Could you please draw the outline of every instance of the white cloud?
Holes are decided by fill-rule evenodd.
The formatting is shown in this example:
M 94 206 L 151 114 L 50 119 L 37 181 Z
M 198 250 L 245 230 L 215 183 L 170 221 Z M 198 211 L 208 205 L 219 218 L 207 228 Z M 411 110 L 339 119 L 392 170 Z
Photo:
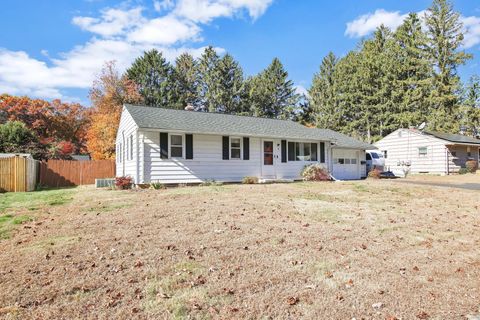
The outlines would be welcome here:
M 165 0 L 161 1 L 154 1 L 154 7 L 155 11 L 160 12 L 166 10 L 172 9 L 174 6 L 175 5 L 173 0 Z
M 398 11 L 390 12 L 383 9 L 378 9 L 373 13 L 368 13 L 360 16 L 354 20 L 347 23 L 347 28 L 345 34 L 351 37 L 362 37 L 367 35 L 376 30 L 375 29 L 383 24 L 393 30 L 402 24 L 403 20 L 409 15 L 407 14 L 402 14 Z
M 382 24 L 388 27 L 392 30 L 396 30 L 403 22 L 408 15 L 409 14 L 402 14 L 398 11 L 389 12 L 382 9 L 378 9 L 373 13 L 368 13 L 360 16 L 354 20 L 347 23 L 345 34 L 350 37 L 363 37 L 373 32 Z M 460 20 L 464 26 L 464 35 L 463 48 L 467 49 L 479 44 L 480 44 L 480 17 L 472 16 L 466 17 L 461 15 Z M 423 22 L 426 11 L 416 12 Z
M 91 32 L 105 37 L 109 37 L 122 34 L 126 31 L 145 22 L 145 20 L 142 16 L 142 7 L 138 7 L 129 10 L 113 9 L 109 9 L 103 10 L 100 18 L 77 16 L 72 19 L 72 23 L 78 26 L 83 30 Z
M 155 0 L 153 4 L 156 12 L 169 11 L 152 18 L 144 16 L 142 7 L 118 8 L 107 8 L 101 11 L 98 17 L 77 16 L 72 19 L 72 23 L 85 31 L 94 34 L 90 40 L 52 58 L 48 51 L 42 50 L 44 60 L 34 58 L 24 51 L 12 51 L 0 48 L 0 93 L 22 94 L 45 98 L 60 98 L 78 101 L 78 98 L 63 96 L 63 89 L 85 89 L 90 87 L 95 75 L 99 72 L 106 61 L 115 60 L 120 71 L 124 71 L 136 57 L 140 56 L 145 51 L 154 48 L 162 51 L 167 60 L 173 62 L 176 57 L 186 51 L 198 58 L 205 48 L 194 48 L 187 46 L 201 39 L 202 25 L 220 17 L 232 17 L 244 11 L 254 20 L 264 13 L 273 0 L 165 0 L 161 1 Z M 216 47 L 218 53 L 224 53 L 224 49 Z
M 149 21 L 137 29 L 128 34 L 128 40 L 135 42 L 165 45 L 171 45 L 177 42 L 184 42 L 190 40 L 197 40 L 199 32 L 201 31 L 198 25 L 186 20 L 182 20 L 170 15 L 164 17 L 153 19 Z
M 173 13 L 196 22 L 209 23 L 212 19 L 220 17 L 230 17 L 241 12 L 242 10 L 246 10 L 251 18 L 256 19 L 262 15 L 274 0 L 179 0 Z
M 295 93 L 300 95 L 304 95 L 308 97 L 309 97 L 308 91 L 304 86 L 300 85 L 296 85 L 295 87 L 294 85 Z
M 462 17 L 462 21 L 464 25 L 465 33 L 464 32 L 465 37 L 464 39 L 463 46 L 465 49 L 470 48 L 476 45 L 480 44 L 480 17 L 472 16 L 468 17 Z

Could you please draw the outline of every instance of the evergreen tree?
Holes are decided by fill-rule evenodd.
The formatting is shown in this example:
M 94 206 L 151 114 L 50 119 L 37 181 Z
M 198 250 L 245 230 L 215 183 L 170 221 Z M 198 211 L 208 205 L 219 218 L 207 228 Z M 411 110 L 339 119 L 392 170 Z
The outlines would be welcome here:
M 463 41 L 462 24 L 460 21 L 460 14 L 454 11 L 451 3 L 446 0 L 433 0 L 431 7 L 426 11 L 425 20 L 427 26 L 428 46 L 429 56 L 434 67 L 435 72 L 433 78 L 433 89 L 430 97 L 432 108 L 429 120 L 429 127 L 435 130 L 439 130 L 449 132 L 458 132 L 458 123 L 456 118 L 458 113 L 459 101 L 458 97 L 459 89 L 459 78 L 457 74 L 457 67 L 464 64 L 471 56 L 462 51 L 458 51 Z
M 460 124 L 462 129 L 465 133 L 467 135 L 475 137 L 480 137 L 480 77 L 476 76 L 472 76 L 469 81 L 464 90 L 464 97 L 463 104 L 461 110 Z
M 217 67 L 217 72 L 216 85 L 214 86 L 213 101 L 215 101 L 215 111 L 232 114 L 239 114 L 245 111 L 245 101 L 246 95 L 244 83 L 243 72 L 239 65 L 230 54 L 226 54 L 219 61 Z
M 200 108 L 200 102 L 198 96 L 199 78 L 198 65 L 193 56 L 187 53 L 183 53 L 176 59 L 173 71 L 174 93 L 177 110 L 184 108 L 188 105 L 192 105 L 196 108 Z
M 144 99 L 145 103 L 150 106 L 169 108 L 179 107 L 175 100 L 174 94 L 175 92 L 172 77 L 172 68 L 160 52 L 155 49 L 146 52 L 140 57 L 136 59 L 130 68 L 126 70 L 127 77 L 137 85 L 140 93 Z
M 427 47 L 427 39 L 425 34 L 422 30 L 421 21 L 416 13 L 411 13 L 397 30 L 394 35 L 395 40 L 394 55 L 396 60 L 393 66 L 395 74 L 393 100 L 397 109 L 394 116 L 394 120 L 393 129 L 398 128 L 407 128 L 411 126 L 416 126 L 426 121 L 429 111 L 429 96 L 431 89 L 431 78 L 433 74 L 433 69 L 428 60 Z
M 214 48 L 210 46 L 206 48 L 199 60 L 198 66 L 199 74 L 199 85 L 197 89 L 199 101 L 200 101 L 200 109 L 204 111 L 216 111 L 218 106 L 215 98 L 217 90 L 218 78 L 219 67 L 218 67 L 220 59 Z
M 274 58 L 271 64 L 259 74 L 249 80 L 249 102 L 251 106 L 253 114 L 256 116 L 274 118 L 288 117 L 292 109 L 296 106 L 299 101 L 299 95 L 295 93 L 292 80 L 288 80 L 288 74 L 278 58 Z
M 314 121 L 319 128 L 326 128 L 334 130 L 340 130 L 342 126 L 342 113 L 339 108 L 338 99 L 338 94 L 336 84 L 336 75 L 335 71 L 338 60 L 334 54 L 331 51 L 323 60 L 318 73 L 314 75 L 311 87 L 309 88 L 310 104 L 312 109 L 315 114 Z

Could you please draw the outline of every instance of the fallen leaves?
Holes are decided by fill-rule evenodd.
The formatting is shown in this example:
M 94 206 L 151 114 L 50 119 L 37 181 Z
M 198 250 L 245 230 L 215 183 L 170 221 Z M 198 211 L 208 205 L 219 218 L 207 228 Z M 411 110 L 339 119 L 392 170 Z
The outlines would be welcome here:
M 428 319 L 430 318 L 429 314 L 424 311 L 419 312 L 416 316 L 419 319 L 424 319 L 422 320 Z
M 286 303 L 289 305 L 295 305 L 299 302 L 299 298 L 297 297 L 291 296 L 292 297 L 288 297 L 286 300 Z

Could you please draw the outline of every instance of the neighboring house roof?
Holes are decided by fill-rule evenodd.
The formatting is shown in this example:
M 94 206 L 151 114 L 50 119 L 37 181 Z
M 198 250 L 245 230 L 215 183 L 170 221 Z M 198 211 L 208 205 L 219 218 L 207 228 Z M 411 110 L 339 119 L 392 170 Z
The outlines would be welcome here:
M 436 132 L 432 131 L 425 131 L 422 133 L 433 136 L 440 139 L 455 143 L 470 144 L 475 144 L 480 145 L 480 139 L 478 139 L 458 134 L 453 134 Z
M 0 158 L 9 158 L 17 156 L 22 157 L 28 158 L 32 158 L 33 159 L 32 155 L 27 153 L 0 153 Z
M 150 129 L 175 130 L 194 133 L 228 135 L 240 135 L 289 139 L 301 139 L 331 141 L 338 147 L 360 149 L 369 149 L 375 147 L 334 131 L 326 129 L 308 128 L 298 123 L 288 120 L 282 120 L 248 116 L 242 116 L 218 113 L 189 111 L 142 106 L 125 105 L 125 107 L 135 121 L 139 128 Z

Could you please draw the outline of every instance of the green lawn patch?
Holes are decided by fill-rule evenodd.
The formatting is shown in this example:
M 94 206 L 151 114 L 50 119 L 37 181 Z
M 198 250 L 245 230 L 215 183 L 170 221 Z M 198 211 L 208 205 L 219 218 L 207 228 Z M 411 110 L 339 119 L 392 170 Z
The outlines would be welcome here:
M 28 216 L 24 215 L 16 216 L 9 214 L 5 215 L 1 215 L 0 218 L 0 239 L 6 239 L 10 237 L 11 232 L 15 227 L 16 226 L 21 224 L 24 222 L 33 220 L 32 219 L 32 218 Z
M 33 211 L 45 206 L 56 206 L 65 204 L 70 202 L 73 198 L 74 189 L 53 189 L 51 190 L 46 190 L 33 192 L 29 192 L 7 193 L 0 196 L 0 214 L 5 212 L 8 209 L 25 209 Z

